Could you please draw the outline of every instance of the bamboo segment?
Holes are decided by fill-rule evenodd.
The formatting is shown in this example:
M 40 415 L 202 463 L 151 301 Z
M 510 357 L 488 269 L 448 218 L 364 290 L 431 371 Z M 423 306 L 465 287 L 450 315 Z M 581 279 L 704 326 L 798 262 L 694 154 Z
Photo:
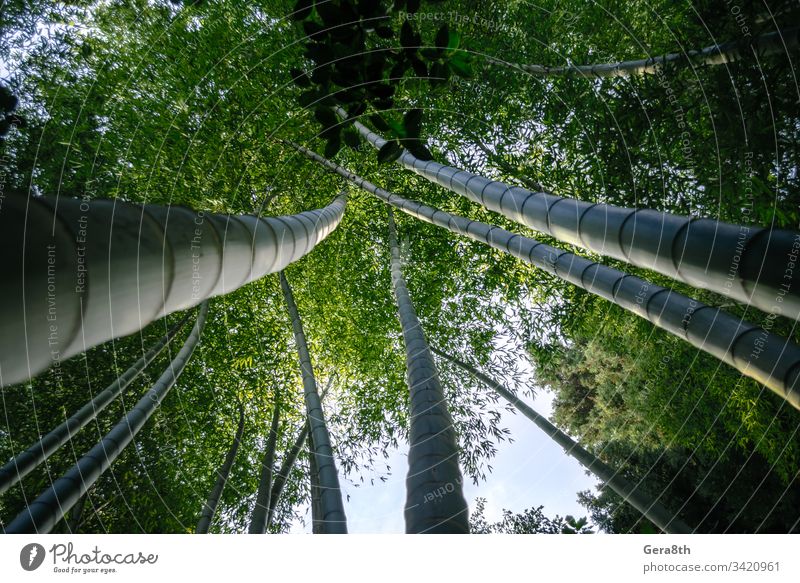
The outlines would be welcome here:
M 788 54 L 799 46 L 800 28 L 784 31 L 777 31 L 752 38 L 746 38 L 714 45 L 698 50 L 691 50 L 680 53 L 672 53 L 644 59 L 586 65 L 546 66 L 535 64 L 517 64 L 489 57 L 485 58 L 488 62 L 518 69 L 539 76 L 564 76 L 572 74 L 588 78 L 601 78 L 653 74 L 668 64 L 686 63 L 696 65 L 718 65 L 736 61 L 755 53 L 761 56 L 780 54 Z
M 280 270 L 305 255 L 337 227 L 346 206 L 342 195 L 326 207 L 289 216 L 265 218 L 204 213 L 177 206 L 138 205 L 112 200 L 49 199 L 10 194 L 4 199 L 0 214 L 0 245 L 5 251 L 0 258 L 0 326 L 0 382 L 4 386 L 17 383 L 109 339 L 134 333 L 159 317 L 197 305 L 205 299 L 230 292 L 251 281 Z
M 201 516 L 195 531 L 198 534 L 207 534 L 209 530 L 223 491 L 228 479 L 240 445 L 244 428 L 244 408 L 241 402 L 239 404 L 239 416 L 237 428 L 233 441 L 227 453 L 222 466 L 217 472 L 217 478 L 210 494 L 201 512 Z
M 380 188 L 304 147 L 295 145 L 298 151 L 407 214 L 505 252 L 592 293 L 615 303 L 705 351 L 768 387 L 796 408 L 800 410 L 800 346 L 763 328 L 679 293 L 583 257 L 510 232 L 499 227 L 458 216 L 404 198 Z
M 281 412 L 280 391 L 275 391 L 274 406 L 266 448 L 262 461 L 260 479 L 255 505 L 251 515 L 251 522 L 248 530 L 249 534 L 265 534 L 267 529 L 268 510 L 271 503 L 270 498 L 272 490 L 273 476 L 273 467 Z
M 197 346 L 205 323 L 208 310 L 208 302 L 204 301 L 199 310 L 196 322 L 180 351 L 154 385 L 122 419 L 86 454 L 63 476 L 58 479 L 23 510 L 6 527 L 4 533 L 48 533 L 65 513 L 77 503 L 86 492 L 113 463 L 124 449 L 144 426 L 174 385 Z
M 307 417 L 309 425 L 310 437 L 313 448 L 312 457 L 314 461 L 319 481 L 319 503 L 321 532 L 328 534 L 347 533 L 347 523 L 334 456 L 317 386 L 301 320 L 290 285 L 282 270 L 279 274 L 282 289 L 292 323 L 302 374 Z
M 634 209 L 561 197 L 545 192 L 537 192 L 491 180 L 467 171 L 430 161 L 421 161 L 405 150 L 398 163 L 437 184 L 512 220 L 567 243 L 644 268 L 653 270 L 696 287 L 712 291 L 756 307 L 765 312 L 800 320 L 800 232 L 734 224 L 712 219 L 688 217 L 647 209 Z M 354 126 L 378 150 L 387 141 L 358 122 Z
M 267 529 L 272 524 L 275 511 L 278 502 L 294 465 L 307 439 L 309 428 L 307 420 L 303 425 L 294 441 L 292 446 L 287 453 L 273 481 L 271 490 L 270 497 L 267 521 Z M 322 402 L 330 388 L 334 377 L 329 378 L 327 386 L 320 395 L 320 402 Z M 312 452 L 314 448 L 310 448 Z
M 89 423 L 126 389 L 130 384 L 163 350 L 182 327 L 188 318 L 188 314 L 170 330 L 124 373 L 118 377 L 109 386 L 99 393 L 68 419 L 47 434 L 42 439 L 25 450 L 0 468 L 0 494 L 6 491 L 36 468 Z
M 412 302 L 402 274 L 401 260 L 393 216 L 390 208 L 389 221 L 389 235 L 391 258 L 391 274 L 406 351 L 407 381 L 410 393 L 409 468 L 406 480 L 407 497 L 405 511 L 406 533 L 469 533 L 468 508 L 463 495 L 463 480 L 458 461 L 458 444 L 453 424 L 439 380 L 437 370 Z

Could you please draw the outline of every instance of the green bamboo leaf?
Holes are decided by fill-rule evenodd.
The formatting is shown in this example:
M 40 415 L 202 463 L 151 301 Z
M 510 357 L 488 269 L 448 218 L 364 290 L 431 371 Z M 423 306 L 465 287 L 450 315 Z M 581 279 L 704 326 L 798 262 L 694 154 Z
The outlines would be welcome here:
M 292 20 L 299 21 L 305 20 L 311 13 L 312 9 L 314 5 L 314 0 L 298 0 L 291 15 Z
M 389 141 L 380 148 L 377 156 L 380 163 L 389 163 L 393 162 L 402 155 L 402 147 L 395 141 Z

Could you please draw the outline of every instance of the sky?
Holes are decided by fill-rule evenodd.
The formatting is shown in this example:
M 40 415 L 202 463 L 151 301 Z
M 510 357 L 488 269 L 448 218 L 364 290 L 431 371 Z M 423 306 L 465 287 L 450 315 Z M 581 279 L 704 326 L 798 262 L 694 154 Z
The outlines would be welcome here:
M 471 511 L 475 508 L 475 497 L 487 498 L 485 516 L 488 522 L 499 521 L 503 508 L 518 513 L 528 508 L 543 505 L 546 516 L 563 515 L 585 516 L 588 512 L 576 502 L 576 492 L 594 487 L 598 480 L 585 474 L 585 470 L 527 418 L 504 410 L 502 424 L 510 429 L 514 442 L 499 443 L 496 457 L 489 461 L 494 470 L 477 486 L 465 478 L 464 493 Z M 345 509 L 347 516 L 349 533 L 404 533 L 403 509 L 405 502 L 405 475 L 408 460 L 404 449 L 392 451 L 386 463 L 392 467 L 392 474 L 385 483 L 376 479 L 374 485 L 366 484 L 356 488 L 347 479 L 342 482 L 343 493 L 350 496 L 349 502 L 345 496 Z M 551 412 L 552 394 L 540 389 L 534 402 L 526 398 L 527 403 L 546 416 Z M 298 523 L 293 526 L 292 532 L 310 532 L 311 526 L 309 516 L 305 528 Z

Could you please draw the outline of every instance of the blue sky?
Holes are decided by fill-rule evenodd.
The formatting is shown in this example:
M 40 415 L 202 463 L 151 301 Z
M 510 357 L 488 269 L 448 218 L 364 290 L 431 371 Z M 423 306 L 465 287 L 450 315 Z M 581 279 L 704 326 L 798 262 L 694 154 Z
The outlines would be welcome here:
M 576 502 L 576 492 L 595 486 L 597 480 L 586 475 L 582 467 L 530 421 L 521 415 L 503 412 L 503 425 L 510 428 L 514 443 L 499 443 L 497 456 L 490 462 L 494 469 L 477 487 L 470 480 L 464 481 L 465 495 L 472 511 L 476 497 L 487 498 L 486 518 L 490 521 L 499 519 L 503 508 L 517 512 L 543 504 L 547 516 L 571 514 L 580 516 L 587 515 L 586 510 Z M 343 492 L 351 497 L 345 503 L 349 531 L 353 533 L 404 533 L 403 510 L 405 499 L 405 475 L 407 461 L 404 449 L 393 451 L 387 461 L 393 472 L 385 483 L 376 479 L 374 485 L 367 483 L 357 488 L 346 480 L 342 482 Z M 540 390 L 535 401 L 528 401 L 537 411 L 550 416 L 552 397 L 547 391 Z M 305 528 L 296 525 L 292 532 L 310 531 L 310 518 Z

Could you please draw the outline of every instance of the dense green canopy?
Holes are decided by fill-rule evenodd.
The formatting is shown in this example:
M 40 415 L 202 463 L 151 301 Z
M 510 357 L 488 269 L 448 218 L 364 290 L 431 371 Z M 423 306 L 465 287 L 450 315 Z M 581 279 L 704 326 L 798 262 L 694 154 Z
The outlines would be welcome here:
M 301 156 L 284 141 L 301 143 L 391 191 L 453 213 L 532 236 L 533 232 L 392 164 L 344 129 L 336 148 L 328 127 L 339 123 L 310 101 L 300 75 L 330 92 L 345 84 L 314 77 L 308 26 L 292 18 L 294 0 L 232 1 L 112 0 L 108 2 L 10 2 L 0 17 L 0 83 L 20 99 L 9 132 L 0 139 L 0 182 L 8 192 L 180 205 L 220 213 L 290 214 L 325 206 L 344 188 L 349 189 L 349 205 L 339 228 L 308 256 L 287 268 L 319 384 L 332 386 L 323 404 L 339 473 L 352 479 L 385 474 L 384 453 L 406 444 L 409 424 L 404 347 L 392 291 L 386 205 Z M 543 187 L 562 196 L 727 220 L 731 223 L 800 229 L 800 87 L 795 79 L 797 53 L 747 57 L 718 67 L 673 62 L 658 74 L 600 79 L 531 76 L 514 64 L 590 64 L 661 55 L 786 29 L 800 18 L 797 2 L 744 3 L 734 12 L 721 2 L 603 0 L 598 2 L 451 0 L 443 2 L 399 2 L 366 38 L 364 52 L 398 51 L 380 72 L 392 96 L 361 94 L 363 121 L 419 154 L 514 184 Z M 638 317 L 499 251 L 397 213 L 404 275 L 428 341 L 526 392 L 554 391 L 554 422 L 633 482 L 637 482 L 699 532 L 791 532 L 800 520 L 800 414 L 757 382 Z M 301 381 L 292 329 L 277 276 L 272 275 L 212 301 L 202 340 L 178 383 L 132 445 L 88 493 L 79 520 L 58 526 L 85 532 L 192 532 L 238 426 L 240 401 L 245 411 L 244 434 L 210 532 L 247 532 L 277 393 L 282 401 L 275 462 L 280 465 L 306 421 Z M 134 335 L 101 345 L 25 383 L 1 388 L 0 462 L 18 454 L 109 384 L 182 317 L 175 313 Z M 439 374 L 459 441 L 461 467 L 467 479 L 485 480 L 495 451 L 510 437 L 501 422 L 502 403 L 491 390 L 443 361 Z M 4 525 L 101 437 L 159 376 L 177 349 L 175 342 L 108 409 L 37 470 L 0 497 L 0 519 Z M 604 258 L 604 263 L 674 289 L 800 341 L 794 322 L 618 261 Z M 654 528 L 608 490 L 579 493 L 595 526 L 610 532 L 650 532 Z M 270 531 L 286 532 L 295 519 L 307 519 L 309 459 L 304 449 L 287 482 Z M 473 531 L 582 531 L 581 520 L 547 519 L 538 509 L 488 525 L 480 503 Z M 521 359 L 533 362 L 535 383 L 522 384 Z M 330 0 L 330 8 L 379 4 Z M 589 255 L 548 237 L 536 236 L 551 245 Z M 407 49 L 410 25 L 420 50 Z M 324 10 L 306 17 L 326 25 Z M 423 48 L 451 47 L 425 56 Z

